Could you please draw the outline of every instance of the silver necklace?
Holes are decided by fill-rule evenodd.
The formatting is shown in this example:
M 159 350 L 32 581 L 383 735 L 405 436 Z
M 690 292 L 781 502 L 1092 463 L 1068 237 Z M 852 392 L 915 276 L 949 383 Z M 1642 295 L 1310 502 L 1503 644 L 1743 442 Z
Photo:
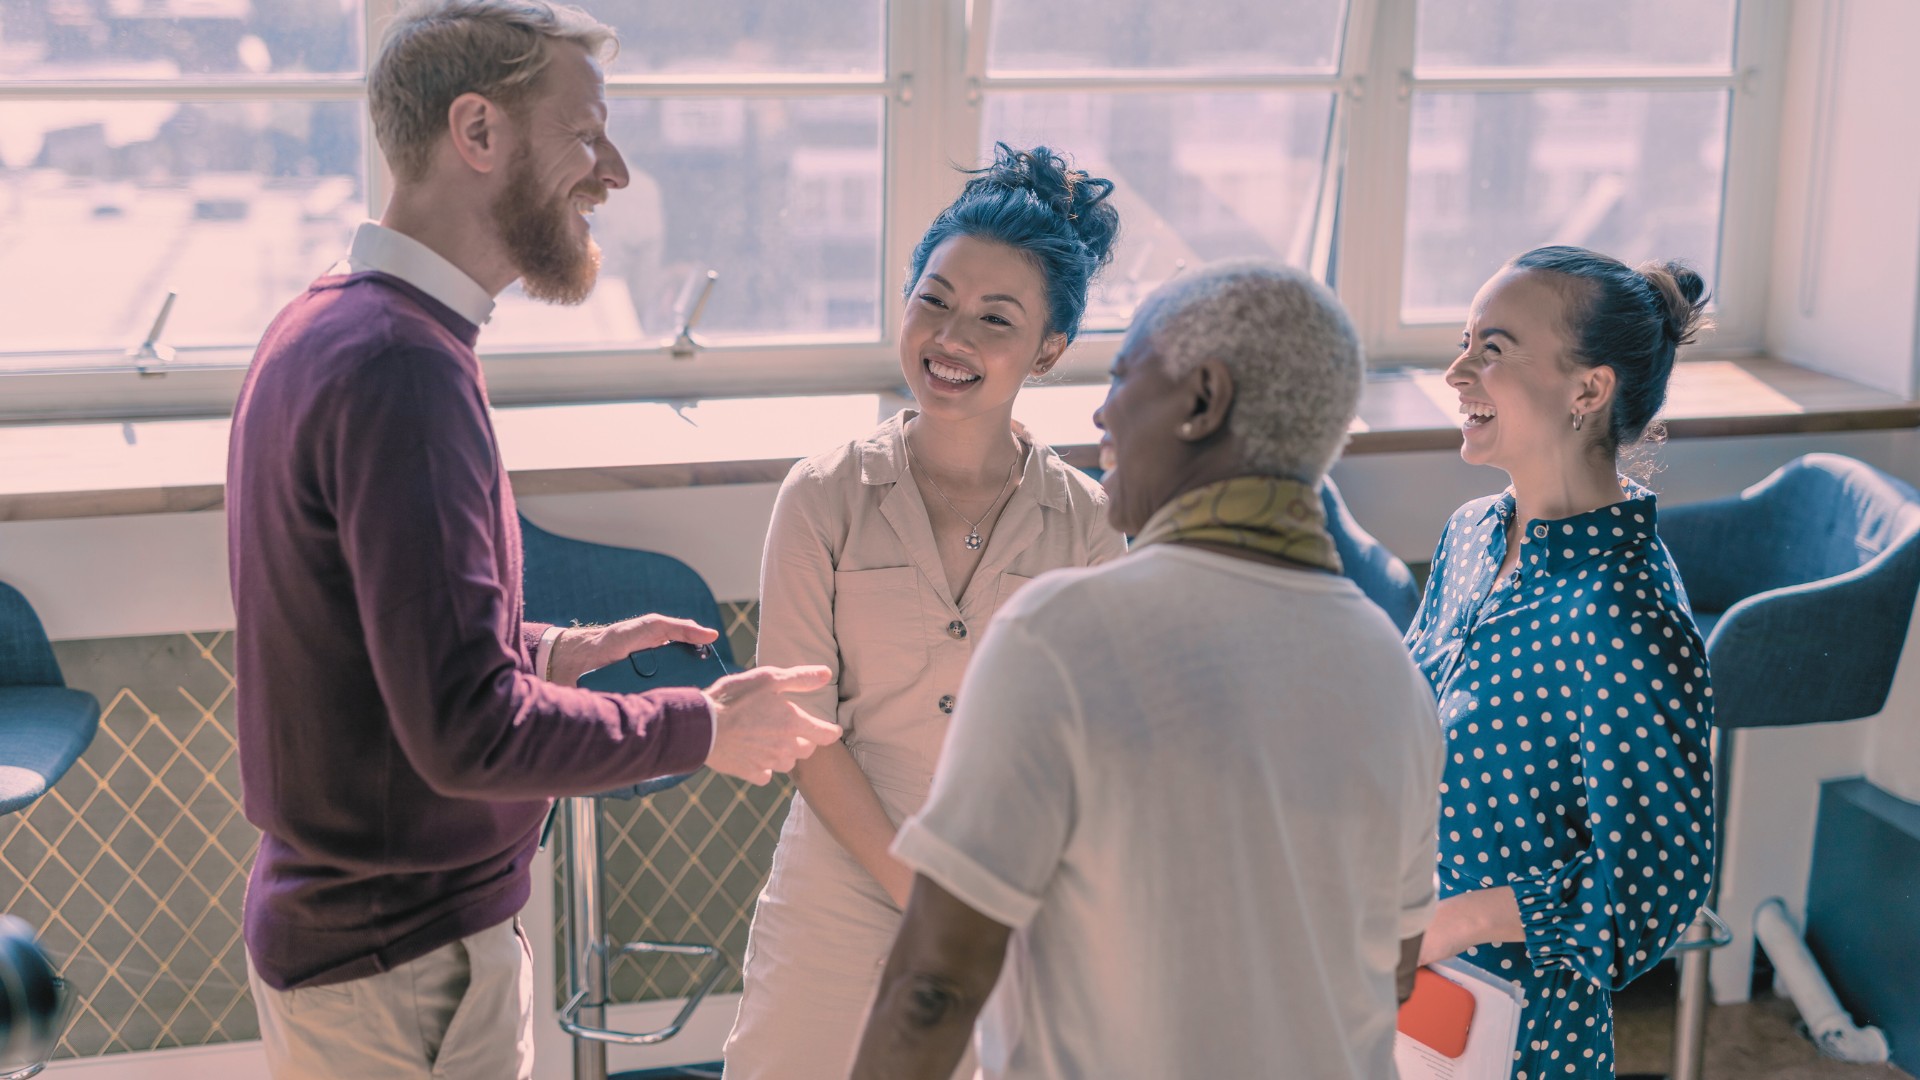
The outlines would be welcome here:
M 1016 468 L 1024 455 L 1018 455 L 1010 465 L 1002 487 L 988 507 L 977 520 L 968 519 L 965 514 L 961 513 L 941 489 L 929 472 L 928 482 L 946 505 L 970 527 L 965 540 L 967 550 L 979 550 L 983 545 L 983 540 L 979 533 L 979 522 L 984 521 L 1005 494 L 1010 484 Z M 910 474 L 912 470 L 910 439 L 903 429 L 903 444 Z

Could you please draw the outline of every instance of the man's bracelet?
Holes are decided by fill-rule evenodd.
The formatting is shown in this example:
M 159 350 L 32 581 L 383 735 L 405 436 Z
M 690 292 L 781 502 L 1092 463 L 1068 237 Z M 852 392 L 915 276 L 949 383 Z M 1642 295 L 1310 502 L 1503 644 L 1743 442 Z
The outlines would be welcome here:
M 548 632 L 551 636 L 543 639 L 543 647 L 546 654 L 543 669 L 540 674 L 545 681 L 553 682 L 553 666 L 555 657 L 558 651 L 558 644 L 565 632 L 565 628 L 553 627 Z

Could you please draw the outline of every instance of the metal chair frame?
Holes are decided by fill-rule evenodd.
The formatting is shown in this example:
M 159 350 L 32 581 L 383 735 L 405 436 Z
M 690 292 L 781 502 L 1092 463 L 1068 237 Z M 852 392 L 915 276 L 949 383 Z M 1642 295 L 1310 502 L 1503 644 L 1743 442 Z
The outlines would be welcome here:
M 636 941 L 616 945 L 606 936 L 601 895 L 602 861 L 599 839 L 598 797 L 578 797 L 564 800 L 559 826 L 564 861 L 567 920 L 563 966 L 569 996 L 558 1020 L 562 1029 L 574 1037 L 574 1073 L 576 1080 L 603 1080 L 607 1076 L 606 1045 L 642 1046 L 658 1044 L 676 1036 L 729 968 L 727 957 L 716 945 Z M 640 955 L 675 955 L 705 958 L 701 977 L 674 1019 L 665 1026 L 650 1032 L 632 1032 L 606 1027 L 605 1014 L 612 968 L 622 958 Z

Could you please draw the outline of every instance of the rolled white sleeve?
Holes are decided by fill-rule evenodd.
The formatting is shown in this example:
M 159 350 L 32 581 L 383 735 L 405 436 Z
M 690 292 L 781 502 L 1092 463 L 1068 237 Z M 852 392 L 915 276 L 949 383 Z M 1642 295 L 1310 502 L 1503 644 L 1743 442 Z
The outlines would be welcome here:
M 892 847 L 893 855 L 980 913 L 1014 929 L 1026 926 L 1038 912 L 1071 838 L 1082 727 L 1078 697 L 1054 653 L 1019 620 L 1003 617 L 991 626 L 964 679 L 928 804 L 902 827 Z

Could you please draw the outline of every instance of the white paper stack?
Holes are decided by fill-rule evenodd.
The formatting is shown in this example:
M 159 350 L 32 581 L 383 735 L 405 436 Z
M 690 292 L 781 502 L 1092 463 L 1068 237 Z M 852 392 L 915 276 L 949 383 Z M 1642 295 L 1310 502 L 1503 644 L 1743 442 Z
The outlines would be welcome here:
M 1458 1058 L 1449 1058 L 1402 1033 L 1396 1033 L 1395 1064 L 1400 1080 L 1510 1080 L 1514 1062 L 1513 1055 L 1526 998 L 1518 984 L 1501 978 L 1456 958 L 1431 965 L 1435 972 L 1472 992 L 1476 1002 L 1464 1052 Z

